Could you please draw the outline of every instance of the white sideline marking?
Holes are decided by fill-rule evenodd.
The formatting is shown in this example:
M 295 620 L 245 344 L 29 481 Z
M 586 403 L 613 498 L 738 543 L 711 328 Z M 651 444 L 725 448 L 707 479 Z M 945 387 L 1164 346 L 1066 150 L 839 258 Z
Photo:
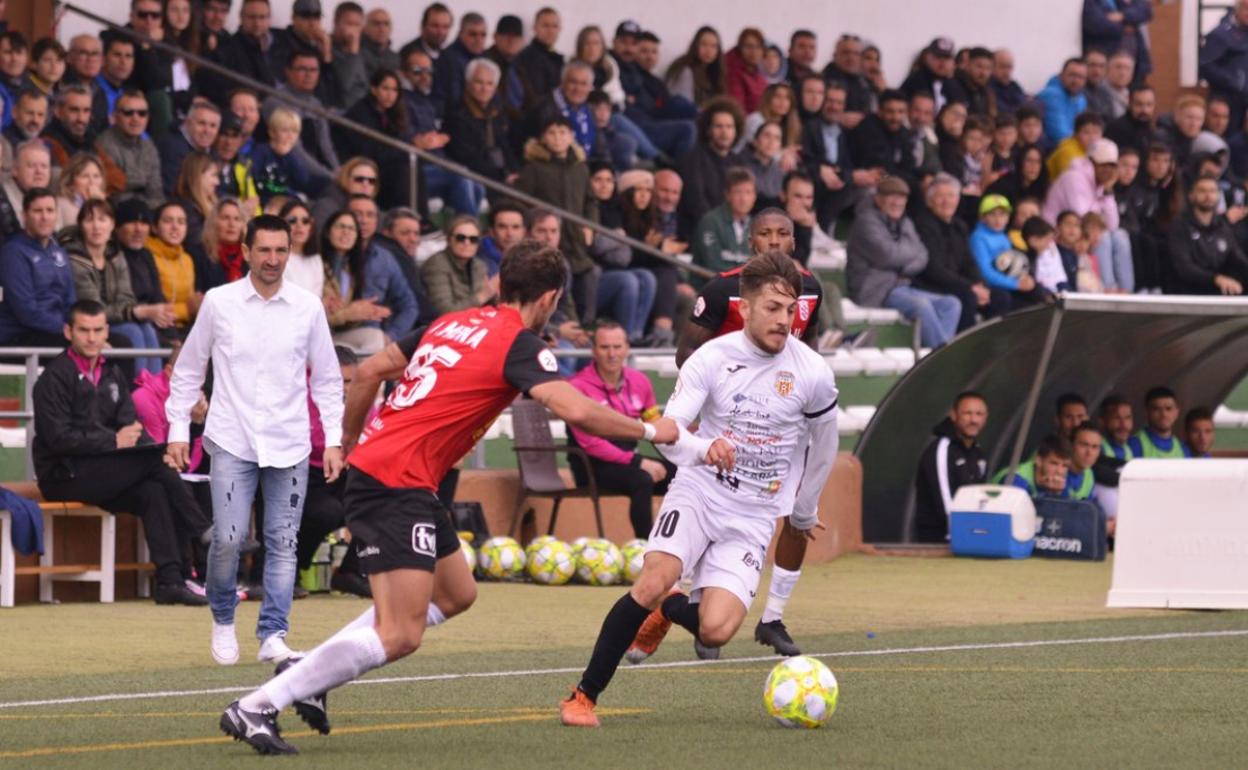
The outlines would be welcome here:
M 819 658 L 860 657 L 1060 646 L 1248 636 L 1248 629 L 1199 632 L 1182 632 L 1085 638 L 894 648 L 817 653 L 809 656 Z M 27 707 L 139 700 L 251 692 L 255 685 L 194 690 L 124 693 L 0 703 L 0 710 Z M 367 679 L 349 683 L 353 685 L 369 685 L 462 680 L 466 679 L 519 677 L 581 673 L 582 666 L 544 669 L 453 673 Z M 620 671 L 675 668 L 724 664 L 738 664 L 776 660 L 779 656 L 774 655 L 670 662 L 639 666 L 622 666 Z

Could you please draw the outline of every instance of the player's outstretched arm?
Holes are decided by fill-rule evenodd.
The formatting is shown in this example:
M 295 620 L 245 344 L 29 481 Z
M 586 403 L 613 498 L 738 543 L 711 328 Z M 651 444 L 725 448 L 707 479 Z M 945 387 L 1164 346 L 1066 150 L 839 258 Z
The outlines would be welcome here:
M 364 361 L 358 368 L 357 374 L 347 392 L 344 412 L 342 441 L 344 450 L 348 451 L 353 448 L 363 428 L 364 421 L 376 398 L 379 389 L 383 382 L 399 378 L 409 362 L 397 343 L 392 343 Z
M 646 438 L 646 424 L 623 415 L 584 396 L 566 381 L 558 380 L 536 385 L 529 389 L 529 395 L 548 409 L 556 416 L 584 431 L 600 437 L 638 440 Z M 675 421 L 665 417 L 648 424 L 654 427 L 655 435 L 651 439 L 654 444 L 671 443 L 677 439 L 677 427 Z

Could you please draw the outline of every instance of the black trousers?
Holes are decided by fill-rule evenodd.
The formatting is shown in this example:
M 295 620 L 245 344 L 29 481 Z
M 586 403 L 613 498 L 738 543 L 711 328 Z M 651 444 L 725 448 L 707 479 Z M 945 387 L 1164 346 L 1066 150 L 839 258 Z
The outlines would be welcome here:
M 955 296 L 962 302 L 962 312 L 957 329 L 960 332 L 975 325 L 977 312 L 982 314 L 985 318 L 991 318 L 1003 315 L 1009 312 L 1013 304 L 1009 292 L 996 288 L 989 288 L 990 298 L 987 306 L 981 308 L 974 293 L 968 286 L 951 292 Z
M 665 494 L 676 471 L 676 466 L 664 459 L 658 459 L 667 469 L 667 476 L 657 484 L 650 475 L 638 465 L 606 462 L 590 457 L 590 463 L 599 491 L 605 493 L 625 494 L 630 498 L 629 517 L 636 538 L 647 539 L 652 526 L 652 504 L 654 496 Z M 570 465 L 578 485 L 586 484 L 588 479 L 578 458 L 571 458 Z
M 156 570 L 158 584 L 179 584 L 183 578 L 183 544 L 201 535 L 211 527 L 212 521 L 197 504 L 187 487 L 177 473 L 164 464 L 161 447 L 72 458 L 74 474 L 70 479 L 39 480 L 40 490 L 48 501 L 79 501 L 99 506 L 114 513 L 121 512 L 134 514 L 143 520 L 145 536 Z

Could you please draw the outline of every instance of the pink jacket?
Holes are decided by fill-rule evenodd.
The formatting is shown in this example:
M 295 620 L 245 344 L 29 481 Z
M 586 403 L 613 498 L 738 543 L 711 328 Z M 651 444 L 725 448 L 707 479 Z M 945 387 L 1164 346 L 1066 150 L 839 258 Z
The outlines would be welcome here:
M 1057 217 L 1064 211 L 1069 210 L 1081 216 L 1090 212 L 1096 212 L 1104 219 L 1110 232 L 1119 228 L 1119 214 L 1116 201 L 1112 192 L 1107 193 L 1096 184 L 1093 165 L 1087 157 L 1073 159 L 1067 170 L 1062 173 L 1048 191 L 1043 211 L 1044 218 L 1056 226 Z
M 163 372 L 158 376 L 143 369 L 135 380 L 137 387 L 131 394 L 138 419 L 147 433 L 158 443 L 164 443 L 167 439 L 169 427 L 165 409 L 165 403 L 169 395 L 170 380 L 167 374 Z M 194 472 L 203 460 L 202 437 L 193 439 L 187 472 Z
M 628 417 L 639 419 L 644 411 L 656 405 L 656 401 L 651 383 L 647 377 L 639 371 L 625 367 L 622 372 L 619 388 L 614 390 L 604 382 L 597 372 L 596 365 L 591 364 L 580 371 L 569 382 L 583 395 Z M 631 465 L 635 456 L 635 442 L 613 442 L 584 432 L 574 427 L 569 427 L 576 442 L 590 457 L 606 462 Z
M 725 56 L 724 60 L 726 72 L 726 89 L 728 94 L 741 105 L 744 113 L 748 115 L 758 110 L 761 103 L 763 90 L 768 86 L 766 77 L 757 66 L 751 72 L 739 51 L 735 46 Z

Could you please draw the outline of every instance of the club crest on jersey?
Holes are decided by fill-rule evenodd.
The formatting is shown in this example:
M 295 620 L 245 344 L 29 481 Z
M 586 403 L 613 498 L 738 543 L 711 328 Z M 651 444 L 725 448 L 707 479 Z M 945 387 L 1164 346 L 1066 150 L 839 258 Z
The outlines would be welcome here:
M 797 307 L 798 315 L 803 322 L 809 321 L 811 309 L 809 304 L 804 300 L 799 300 Z
M 777 374 L 774 387 L 777 393 L 782 397 L 787 397 L 792 393 L 794 385 L 794 375 L 790 372 L 782 371 Z
M 778 480 L 772 480 L 768 485 L 766 491 L 768 494 L 773 495 L 778 494 L 780 490 L 782 485 L 782 481 Z
M 693 317 L 699 317 L 706 311 L 706 301 L 703 296 L 699 296 L 696 301 L 693 310 Z
M 539 353 L 537 358 L 539 364 L 544 371 L 552 373 L 558 371 L 558 363 L 556 357 L 550 349 L 542 349 Z

